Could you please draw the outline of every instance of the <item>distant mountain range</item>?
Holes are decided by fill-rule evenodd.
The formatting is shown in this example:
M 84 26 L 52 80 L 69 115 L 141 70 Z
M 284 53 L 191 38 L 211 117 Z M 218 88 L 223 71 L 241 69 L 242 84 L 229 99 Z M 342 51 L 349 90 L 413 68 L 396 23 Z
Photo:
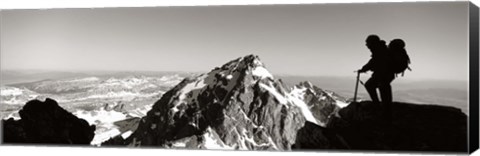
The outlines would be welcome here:
M 177 75 L 166 75 L 168 76 L 154 77 L 141 76 L 111 77 L 106 78 L 98 77 L 72 78 L 57 80 L 45 80 L 27 83 L 21 83 L 0 87 L 0 103 L 2 106 L 0 109 L 2 118 L 12 118 L 19 119 L 20 117 L 17 111 L 28 101 L 34 99 L 39 99 L 43 100 L 48 97 L 56 100 L 67 110 L 80 117 L 85 119 L 91 124 L 97 125 L 96 134 L 92 144 L 97 145 L 106 140 L 121 133 L 114 124 L 114 122 L 134 117 L 143 117 L 155 101 L 161 97 L 166 91 L 179 82 L 184 78 Z

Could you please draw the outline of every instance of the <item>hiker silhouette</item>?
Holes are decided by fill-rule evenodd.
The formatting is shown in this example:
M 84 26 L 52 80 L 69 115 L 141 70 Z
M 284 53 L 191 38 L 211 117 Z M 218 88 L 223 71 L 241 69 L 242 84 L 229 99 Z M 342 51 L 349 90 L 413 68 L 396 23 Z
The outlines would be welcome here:
M 364 85 L 371 98 L 372 102 L 378 104 L 380 103 L 377 92 L 377 88 L 379 89 L 383 107 L 384 109 L 383 116 L 389 120 L 391 116 L 392 90 L 390 83 L 395 79 L 395 74 L 390 68 L 390 62 L 391 62 L 388 48 L 385 41 L 381 40 L 377 35 L 369 35 L 366 40 L 366 47 L 370 50 L 371 54 L 371 59 L 359 70 L 356 72 L 363 73 L 369 71 L 373 72 L 371 76 Z

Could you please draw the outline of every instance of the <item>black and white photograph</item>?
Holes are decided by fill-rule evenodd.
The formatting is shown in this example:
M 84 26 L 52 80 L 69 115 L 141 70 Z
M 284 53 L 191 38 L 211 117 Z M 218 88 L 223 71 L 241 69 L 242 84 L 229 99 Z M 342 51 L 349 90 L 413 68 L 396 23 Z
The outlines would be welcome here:
M 478 26 L 478 7 L 467 1 L 446 2 L 392 2 L 358 3 L 232 5 L 132 7 L 26 9 L 0 9 L 0 90 L 1 144 L 15 146 L 48 146 L 102 148 L 250 151 L 304 151 L 311 152 L 338 151 L 342 152 L 429 153 L 468 154 L 471 150 L 469 144 L 469 120 L 472 104 L 469 98 L 479 95 L 471 95 L 470 50 L 470 9 L 477 8 L 477 30 Z

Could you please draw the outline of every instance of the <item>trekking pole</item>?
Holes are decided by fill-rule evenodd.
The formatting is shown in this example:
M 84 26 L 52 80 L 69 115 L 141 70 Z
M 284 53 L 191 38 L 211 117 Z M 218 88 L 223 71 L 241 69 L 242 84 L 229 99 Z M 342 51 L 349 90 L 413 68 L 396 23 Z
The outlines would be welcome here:
M 357 73 L 356 82 L 355 86 L 354 97 L 353 102 L 356 102 L 357 94 L 359 80 L 360 76 L 360 72 L 358 70 Z

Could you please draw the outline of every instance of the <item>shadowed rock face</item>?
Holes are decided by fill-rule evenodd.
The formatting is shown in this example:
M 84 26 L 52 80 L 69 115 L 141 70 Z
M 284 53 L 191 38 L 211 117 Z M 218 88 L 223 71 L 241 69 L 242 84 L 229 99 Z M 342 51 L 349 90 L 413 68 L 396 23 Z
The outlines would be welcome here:
M 350 148 L 347 142 L 339 135 L 334 131 L 332 129 L 328 129 L 311 123 L 307 121 L 304 126 L 297 132 L 297 136 L 296 141 L 292 148 L 292 149 L 307 150 L 331 149 L 348 149 Z
M 87 121 L 80 119 L 69 112 L 60 107 L 57 102 L 48 98 L 44 102 L 37 100 L 32 100 L 26 103 L 24 107 L 19 112 L 21 119 L 16 121 L 11 118 L 7 120 L 2 120 L 3 124 L 4 134 L 3 132 L 4 143 L 18 143 L 53 144 L 82 144 L 89 145 L 94 136 L 95 126 L 90 126 Z
M 392 110 L 392 121 L 388 122 L 381 115 L 382 107 L 373 103 L 369 102 L 353 103 L 339 111 L 339 117 L 334 117 L 329 123 L 326 128 L 311 126 L 306 126 L 299 131 L 299 136 L 307 129 L 312 134 L 307 137 L 298 137 L 296 145 L 297 149 L 342 149 L 365 150 L 405 151 L 427 151 L 450 152 L 467 152 L 467 116 L 458 109 L 451 107 L 428 105 L 420 105 L 401 103 L 393 103 Z M 339 138 L 343 143 L 348 146 L 338 146 Z

